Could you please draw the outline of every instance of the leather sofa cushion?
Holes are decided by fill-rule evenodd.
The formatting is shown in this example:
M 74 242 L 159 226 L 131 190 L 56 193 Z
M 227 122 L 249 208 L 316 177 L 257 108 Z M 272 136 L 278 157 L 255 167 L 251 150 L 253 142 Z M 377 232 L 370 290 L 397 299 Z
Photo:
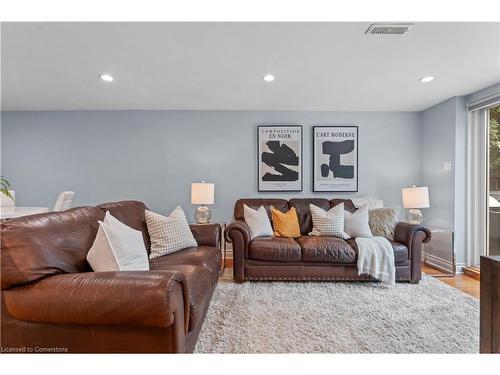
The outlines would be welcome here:
M 150 251 L 150 241 L 145 218 L 145 212 L 146 206 L 141 201 L 122 201 L 118 202 L 105 203 L 97 206 L 104 211 L 108 211 L 116 218 L 123 223 L 132 228 L 142 232 L 145 246 L 149 254 Z
M 302 251 L 302 260 L 306 262 L 314 262 L 337 263 L 349 264 L 356 262 L 356 252 L 345 240 L 338 238 L 332 237 L 302 236 L 295 240 L 300 244 Z
M 287 262 L 300 261 L 302 256 L 300 245 L 292 238 L 276 237 L 257 237 L 252 240 L 249 246 L 248 255 L 249 259 Z
M 235 220 L 244 220 L 244 211 L 243 207 L 246 205 L 251 208 L 257 210 L 259 207 L 264 206 L 269 218 L 272 222 L 272 218 L 270 208 L 272 206 L 282 212 L 288 211 L 288 201 L 284 199 L 267 199 L 251 198 L 249 199 L 240 199 L 236 201 L 234 209 L 234 216 Z
M 399 264 L 409 262 L 409 258 L 408 249 L 404 244 L 397 242 L 393 241 L 389 241 L 393 247 L 394 250 L 395 264 Z
M 194 248 L 189 248 L 173 253 L 150 260 L 150 270 L 171 270 L 172 266 L 183 265 L 190 265 L 204 267 L 210 272 L 210 278 L 213 285 L 216 284 L 219 276 L 219 272 L 221 264 L 221 251 L 214 247 L 208 246 L 201 246 Z
M 10 220 L 1 224 L 1 260 L 2 266 L 1 279 L 2 289 L 34 281 L 54 274 L 86 272 L 91 271 L 86 256 L 95 239 L 98 228 L 98 220 L 104 220 L 104 211 L 95 207 L 79 207 L 60 212 L 54 212 L 35 215 Z
M 396 265 L 405 263 L 409 263 L 408 253 L 408 249 L 404 244 L 397 242 L 393 241 L 389 241 L 391 244 L 394 250 L 394 254 L 395 262 Z M 357 260 L 358 249 L 356 244 L 355 239 L 350 239 L 346 241 L 349 243 L 349 244 L 354 250 L 356 254 L 356 262 Z

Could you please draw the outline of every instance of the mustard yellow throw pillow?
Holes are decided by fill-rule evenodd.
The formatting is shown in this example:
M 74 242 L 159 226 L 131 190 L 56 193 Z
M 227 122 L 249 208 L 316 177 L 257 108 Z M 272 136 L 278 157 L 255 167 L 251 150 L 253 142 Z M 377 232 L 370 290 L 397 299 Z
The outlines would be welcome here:
M 295 207 L 284 213 L 278 210 L 271 206 L 272 219 L 274 230 L 274 236 L 279 237 L 296 238 L 301 236 L 299 222 Z

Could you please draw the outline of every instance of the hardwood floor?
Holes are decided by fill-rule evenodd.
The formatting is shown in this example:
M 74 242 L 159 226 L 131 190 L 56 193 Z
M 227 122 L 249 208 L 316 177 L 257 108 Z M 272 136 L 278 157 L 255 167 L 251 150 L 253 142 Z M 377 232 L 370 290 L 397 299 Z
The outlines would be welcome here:
M 435 277 L 448 285 L 458 289 L 478 299 L 479 299 L 480 295 L 480 282 L 474 278 L 468 276 L 463 274 L 459 274 L 452 277 L 448 276 L 443 276 L 443 273 L 436 269 L 426 265 L 422 265 L 422 271 L 427 274 L 431 276 Z M 228 275 L 232 274 L 232 268 L 233 262 L 231 257 L 226 260 L 226 270 L 225 274 Z
M 464 274 L 458 274 L 452 277 L 448 276 L 443 276 L 443 273 L 436 269 L 426 265 L 422 265 L 422 271 L 428 275 L 433 276 L 437 278 L 448 285 L 458 289 L 478 299 L 480 298 L 480 281 L 472 277 L 468 276 Z
M 476 279 L 476 280 L 480 280 L 480 268 L 478 267 L 464 267 L 463 271 L 465 275 L 469 276 Z

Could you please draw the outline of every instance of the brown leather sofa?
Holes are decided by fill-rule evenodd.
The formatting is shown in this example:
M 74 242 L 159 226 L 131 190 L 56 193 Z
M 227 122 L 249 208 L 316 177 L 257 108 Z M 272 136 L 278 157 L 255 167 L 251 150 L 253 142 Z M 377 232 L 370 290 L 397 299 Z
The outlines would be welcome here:
M 333 199 L 292 199 L 288 201 L 284 199 L 240 199 L 235 203 L 234 212 L 235 222 L 228 225 L 225 234 L 226 240 L 233 245 L 233 265 L 234 280 L 239 283 L 249 280 L 298 280 L 302 281 L 315 280 L 372 280 L 368 275 L 357 275 L 357 248 L 354 238 L 346 241 L 333 237 L 321 237 L 307 236 L 312 229 L 312 222 L 309 205 L 311 203 L 326 210 L 344 201 L 345 209 L 353 213 L 356 209 L 351 200 Z M 407 281 L 418 284 L 421 278 L 421 244 L 429 241 L 431 234 L 427 229 L 421 226 L 400 222 L 396 228 L 394 241 L 391 242 L 394 250 L 397 281 Z M 271 219 L 270 205 L 284 212 L 292 207 L 296 207 L 302 236 L 296 239 L 269 237 L 258 237 L 251 240 L 249 229 L 244 220 L 243 204 L 255 209 L 264 205 Z
M 219 244 L 220 226 L 216 224 L 190 226 L 199 245 L 150 261 L 151 271 L 93 272 L 85 259 L 98 230 L 98 220 L 103 220 L 106 210 L 132 228 L 142 231 L 146 248 L 149 249 L 149 239 L 144 216 L 145 205 L 137 200 L 102 204 L 96 207 L 78 207 L 66 211 L 35 215 L 7 221 L 1 225 L 1 280 L 2 298 L 1 345 L 4 352 L 106 352 L 147 352 L 180 353 L 193 351 L 213 292 L 218 281 L 221 259 Z

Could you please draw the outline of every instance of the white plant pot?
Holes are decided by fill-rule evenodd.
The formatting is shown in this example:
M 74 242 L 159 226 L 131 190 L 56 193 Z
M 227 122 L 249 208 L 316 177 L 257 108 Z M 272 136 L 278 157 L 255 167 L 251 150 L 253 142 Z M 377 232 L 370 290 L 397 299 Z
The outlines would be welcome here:
M 15 202 L 12 198 L 8 197 L 2 193 L 0 193 L 0 206 L 3 207 L 13 207 L 15 206 Z M 15 191 L 11 190 L 9 190 L 10 194 L 15 198 Z

